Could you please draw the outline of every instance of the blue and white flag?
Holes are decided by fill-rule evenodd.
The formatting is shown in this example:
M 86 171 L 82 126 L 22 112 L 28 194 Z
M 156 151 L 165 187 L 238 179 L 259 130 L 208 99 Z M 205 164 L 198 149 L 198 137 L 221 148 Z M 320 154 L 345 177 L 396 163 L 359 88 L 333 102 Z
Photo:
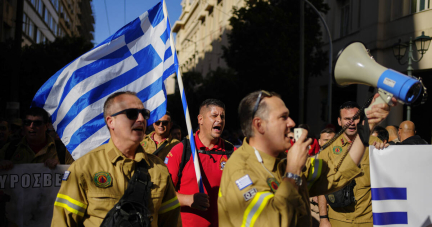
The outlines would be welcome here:
M 103 105 L 108 96 L 119 91 L 134 91 L 144 104 L 144 107 L 152 112 L 147 124 L 151 124 L 161 118 L 166 113 L 166 95 L 165 80 L 177 70 L 178 65 L 174 64 L 174 49 L 171 45 L 171 32 L 170 25 L 163 0 L 158 4 L 122 28 L 90 51 L 67 65 L 50 78 L 39 90 L 33 99 L 32 106 L 42 107 L 50 114 L 53 125 L 61 139 L 75 160 L 91 150 L 107 142 L 110 136 L 103 117 Z
M 406 227 L 411 226 L 432 226 L 432 197 L 430 196 L 432 185 L 432 179 L 430 176 L 432 172 L 432 145 L 392 145 L 383 150 L 378 150 L 371 146 L 370 149 L 370 164 L 373 222 L 374 226 L 402 226 Z

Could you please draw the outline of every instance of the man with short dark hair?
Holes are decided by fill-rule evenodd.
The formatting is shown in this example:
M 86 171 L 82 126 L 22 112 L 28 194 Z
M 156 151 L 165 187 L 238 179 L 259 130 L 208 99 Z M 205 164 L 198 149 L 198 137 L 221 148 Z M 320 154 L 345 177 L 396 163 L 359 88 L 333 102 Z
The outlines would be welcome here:
M 168 153 L 174 146 L 180 142 L 180 141 L 172 137 L 170 133 L 171 127 L 172 127 L 171 114 L 167 111 L 165 115 L 160 119 L 153 124 L 155 131 L 151 132 L 150 134 L 146 135 L 143 141 L 141 141 L 141 144 L 144 148 L 145 152 L 155 155 L 164 160 Z
M 246 137 L 241 147 L 235 152 L 227 163 L 221 181 L 218 203 L 220 226 L 228 227 L 233 226 L 311 226 L 311 215 L 308 197 L 331 192 L 342 187 L 362 172 L 357 166 L 363 156 L 365 149 L 362 140 L 358 137 L 354 140 L 350 151 L 343 160 L 331 160 L 327 162 L 307 157 L 308 147 L 313 140 L 307 138 L 307 130 L 304 130 L 298 141 L 291 147 L 290 140 L 287 135 L 295 125 L 294 121 L 289 117 L 289 111 L 282 100 L 277 94 L 264 91 L 256 91 L 246 96 L 240 103 L 238 113 L 243 132 Z M 372 117 L 375 118 L 377 113 L 388 115 L 388 107 L 386 108 L 372 108 Z M 377 123 L 372 118 L 369 123 L 373 126 Z M 286 149 L 289 150 L 285 156 Z
M 0 151 L 0 169 L 12 169 L 14 164 L 35 163 L 45 163 L 46 166 L 52 169 L 56 167 L 56 165 L 60 163 L 57 154 L 55 142 L 47 133 L 47 129 L 49 121 L 48 113 L 44 109 L 37 107 L 31 107 L 26 113 L 25 120 L 23 121 L 24 127 L 23 126 L 24 136 L 21 140 L 14 140 L 4 146 Z
M 389 134 L 387 130 L 383 127 L 378 125 L 379 126 L 376 126 L 373 130 L 372 136 L 378 137 L 379 139 L 385 143 L 387 143 L 389 140 Z
M 319 142 L 320 147 L 321 147 L 325 144 L 331 139 L 335 136 L 335 131 L 331 128 L 327 128 L 323 129 L 320 133 L 320 137 Z
M 401 141 L 398 145 L 415 145 L 428 144 L 425 140 L 420 137 L 421 136 L 416 135 L 415 124 L 411 121 L 405 121 L 400 124 L 398 133 Z
M 171 129 L 171 133 L 172 137 L 180 141 L 181 141 L 182 137 L 182 134 L 180 126 L 176 124 L 173 124 L 172 128 Z
M 151 227 L 162 226 L 177 226 L 179 218 L 179 205 L 169 173 L 166 167 L 158 157 L 145 153 L 140 143 L 143 139 L 146 126 L 146 121 L 150 115 L 150 111 L 144 108 L 143 104 L 134 92 L 117 92 L 108 97 L 104 106 L 104 118 L 110 133 L 110 138 L 109 142 L 94 149 L 74 162 L 65 173 L 61 186 L 54 205 L 54 212 L 51 226 L 55 227 L 74 226 L 100 227 L 105 217 L 117 217 L 116 221 L 124 226 L 140 226 L 138 222 L 149 221 Z M 118 203 L 121 198 L 125 199 L 122 205 Z M 115 206 L 114 214 L 108 212 Z M 136 209 L 145 206 L 141 211 Z M 127 203 L 128 200 L 136 204 Z M 133 193 L 139 190 L 139 194 Z M 130 207 L 124 207 L 126 203 Z M 136 180 L 131 182 L 131 178 Z
M 200 193 L 195 172 L 193 159 L 191 155 L 189 140 L 185 144 L 179 143 L 170 151 L 165 160 L 170 173 L 177 190 L 177 194 L 181 207 L 181 213 L 183 226 L 195 226 L 199 227 L 210 226 L 218 226 L 217 203 L 217 196 L 219 189 L 220 181 L 225 164 L 235 147 L 231 144 L 221 138 L 225 125 L 225 106 L 223 102 L 215 99 L 207 99 L 200 105 L 198 118 L 199 130 L 195 133 L 194 138 L 201 170 L 201 176 L 204 187 L 204 193 Z M 188 158 L 185 162 L 183 157 Z
M 333 203 L 338 201 L 328 201 L 319 199 L 320 214 L 322 226 L 329 226 L 330 222 L 332 227 L 345 226 L 372 226 L 373 224 L 371 202 L 370 173 L 369 162 L 369 149 L 367 145 L 359 166 L 363 174 L 357 176 L 349 184 L 355 185 L 352 191 L 356 201 L 344 207 L 332 207 Z M 359 137 L 358 125 L 361 124 L 359 115 L 356 119 L 352 119 L 360 109 L 360 107 L 356 102 L 349 101 L 342 104 L 339 109 L 338 125 L 342 127 L 346 125 L 348 126 L 344 133 L 334 141 L 329 148 L 319 154 L 319 158 L 326 161 L 331 160 L 338 160 L 349 150 L 352 145 L 354 140 Z M 386 117 L 377 115 L 377 119 L 369 118 L 369 127 L 371 131 L 380 122 Z M 369 140 L 369 144 L 372 145 L 383 142 L 375 136 L 370 136 Z M 330 204 L 327 216 L 326 202 Z M 334 198 L 334 193 L 328 197 L 330 198 Z M 376 104 L 381 106 L 386 104 Z M 373 106 L 372 111 L 374 110 L 375 106 Z

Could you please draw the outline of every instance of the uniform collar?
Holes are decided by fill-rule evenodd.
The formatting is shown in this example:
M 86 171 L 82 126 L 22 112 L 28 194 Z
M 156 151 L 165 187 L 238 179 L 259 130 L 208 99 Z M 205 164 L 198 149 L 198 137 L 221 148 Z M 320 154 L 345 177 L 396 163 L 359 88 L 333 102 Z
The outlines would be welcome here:
M 259 149 L 256 149 L 259 153 L 263 161 L 264 166 L 269 170 L 273 171 L 272 172 L 277 168 L 276 164 L 282 159 L 278 158 L 280 157 L 276 158 L 258 150 Z M 253 154 L 248 158 L 252 158 L 252 160 L 254 160 L 258 161 L 258 160 L 255 154 L 255 148 L 249 145 L 247 138 L 245 136 L 242 147 L 243 146 L 245 147 L 247 151 Z
M 337 138 L 341 141 L 342 146 L 344 146 L 348 145 L 352 143 L 352 141 L 351 141 L 345 137 L 345 136 L 344 132 L 340 137 L 341 138 Z
M 205 148 L 205 150 L 210 150 L 200 141 L 199 136 L 200 130 L 198 130 L 195 134 L 195 143 L 198 149 Z M 223 139 L 219 138 L 217 144 L 215 144 L 211 150 L 222 150 L 224 149 L 222 144 L 222 140 Z
M 126 159 L 126 158 L 118 149 L 114 144 L 111 138 L 108 143 L 106 148 L 109 160 L 114 164 L 119 160 Z M 143 159 L 148 163 L 146 164 L 150 165 L 147 154 L 144 151 L 143 147 L 140 144 L 137 149 L 135 155 L 135 161 L 138 162 L 142 161 Z
M 148 135 L 150 139 L 154 141 L 156 144 L 156 141 L 154 139 L 155 131 L 152 132 Z M 169 137 L 165 138 L 161 143 L 164 143 L 166 140 L 169 144 L 172 139 L 172 137 L 169 133 Z

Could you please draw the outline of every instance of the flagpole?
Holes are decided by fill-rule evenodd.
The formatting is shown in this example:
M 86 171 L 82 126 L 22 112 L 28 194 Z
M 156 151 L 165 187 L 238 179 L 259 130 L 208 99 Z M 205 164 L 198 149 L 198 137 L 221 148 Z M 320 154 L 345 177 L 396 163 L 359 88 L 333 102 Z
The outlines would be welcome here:
M 180 70 L 178 66 L 178 60 L 175 47 L 173 40 L 173 36 L 170 30 L 170 39 L 171 49 L 174 59 L 174 63 L 176 66 L 176 75 L 180 91 L 182 103 L 183 108 L 188 132 L 193 161 L 196 175 L 197 182 L 199 189 L 199 193 L 204 193 L 203 183 L 202 182 L 199 162 L 198 161 L 198 157 L 195 144 L 189 112 L 186 97 L 182 80 L 182 76 Z M 163 9 L 164 13 L 167 17 L 169 23 L 169 19 L 167 10 L 166 5 L 164 0 L 160 0 L 163 2 Z

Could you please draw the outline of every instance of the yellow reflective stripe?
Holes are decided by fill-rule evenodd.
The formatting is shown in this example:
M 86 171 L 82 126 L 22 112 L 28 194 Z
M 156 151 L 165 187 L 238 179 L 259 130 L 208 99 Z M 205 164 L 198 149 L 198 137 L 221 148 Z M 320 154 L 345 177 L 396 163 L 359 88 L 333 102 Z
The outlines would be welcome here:
M 161 214 L 165 213 L 174 209 L 175 209 L 180 206 L 179 202 L 177 198 L 178 197 L 173 197 L 173 198 L 161 204 L 161 206 L 158 213 Z
M 221 188 L 219 188 L 218 195 L 218 197 L 222 197 Z
M 253 227 L 257 219 L 267 204 L 269 199 L 273 198 L 274 194 L 270 192 L 264 192 L 257 192 L 254 198 L 251 202 L 246 209 L 244 213 L 243 220 L 241 227 Z
M 322 159 L 319 159 L 311 158 L 310 166 L 309 171 L 307 182 L 308 182 L 308 190 L 311 188 L 314 183 L 320 176 L 322 171 L 322 167 L 323 163 Z
M 62 207 L 72 213 L 76 214 L 80 216 L 84 216 L 84 213 L 87 207 L 87 205 L 76 200 L 66 195 L 62 194 L 59 193 L 54 204 L 56 206 Z

